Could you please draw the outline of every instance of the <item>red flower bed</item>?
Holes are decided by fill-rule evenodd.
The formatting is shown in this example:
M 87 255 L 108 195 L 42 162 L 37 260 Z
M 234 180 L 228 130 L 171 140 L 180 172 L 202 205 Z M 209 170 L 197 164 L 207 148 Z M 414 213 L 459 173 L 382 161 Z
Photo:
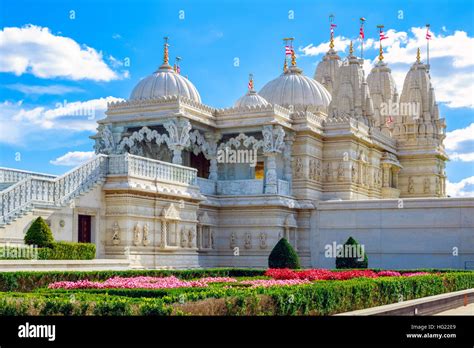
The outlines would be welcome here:
M 377 273 L 371 270 L 359 270 L 337 271 L 333 271 L 325 269 L 312 269 L 295 271 L 290 269 L 268 269 L 264 275 L 277 280 L 290 280 L 295 279 L 315 281 L 316 280 L 346 280 L 356 278 L 372 278 L 392 276 L 401 276 L 400 272 L 392 271 L 381 271 Z M 408 276 L 430 274 L 425 272 L 417 272 L 415 273 L 408 273 L 402 275 L 404 276 Z

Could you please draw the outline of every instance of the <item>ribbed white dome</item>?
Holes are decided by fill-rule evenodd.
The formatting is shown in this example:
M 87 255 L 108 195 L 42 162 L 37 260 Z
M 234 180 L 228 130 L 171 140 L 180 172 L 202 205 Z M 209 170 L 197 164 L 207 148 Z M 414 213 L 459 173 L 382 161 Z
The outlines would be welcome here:
M 276 104 L 283 106 L 287 106 L 291 105 L 295 106 L 322 106 L 327 107 L 331 101 L 331 96 L 325 87 L 315 80 L 302 74 L 302 70 L 296 66 L 292 66 L 281 75 L 275 79 L 267 83 L 259 92 L 260 96 L 266 99 L 269 103 Z
M 186 97 L 197 102 L 201 102 L 200 96 L 196 88 L 188 79 L 177 73 L 173 69 L 170 65 L 164 63 L 157 71 L 141 80 L 132 91 L 130 96 L 130 100 L 137 100 L 177 95 Z
M 250 91 L 240 98 L 235 102 L 234 107 L 243 107 L 250 106 L 248 107 L 257 106 L 266 106 L 270 104 L 254 90 L 250 90 Z

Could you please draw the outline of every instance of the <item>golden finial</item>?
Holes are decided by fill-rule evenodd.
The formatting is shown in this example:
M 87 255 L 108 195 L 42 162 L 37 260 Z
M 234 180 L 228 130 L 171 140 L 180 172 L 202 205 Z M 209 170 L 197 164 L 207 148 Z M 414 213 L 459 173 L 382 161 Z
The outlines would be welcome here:
M 296 57 L 294 49 L 292 49 L 291 58 L 291 64 L 292 66 L 296 66 Z
M 169 46 L 168 41 L 168 37 L 164 37 L 164 57 L 163 64 L 165 65 L 169 65 L 169 61 L 168 48 Z
M 382 45 L 380 42 L 379 52 L 379 56 L 378 58 L 380 62 L 382 62 L 384 58 L 383 54 L 383 50 Z
M 420 63 L 420 48 L 417 49 L 416 62 L 419 63 Z
M 350 44 L 349 51 L 349 55 L 352 56 L 353 54 L 353 43 L 351 39 Z
M 284 60 L 283 72 L 286 72 L 288 67 L 287 65 L 287 61 L 286 56 Z
M 334 48 L 334 29 L 335 25 L 333 23 L 335 16 L 332 14 L 331 13 L 329 17 L 330 25 L 330 42 L 329 46 L 331 50 L 332 49 Z

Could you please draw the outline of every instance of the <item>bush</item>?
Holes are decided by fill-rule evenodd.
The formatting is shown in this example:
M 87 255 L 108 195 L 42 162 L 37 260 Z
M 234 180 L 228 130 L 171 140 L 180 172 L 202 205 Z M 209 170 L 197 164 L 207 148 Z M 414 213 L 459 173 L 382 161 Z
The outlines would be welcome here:
M 279 242 L 275 246 L 271 252 L 269 256 L 269 268 L 280 268 L 299 269 L 300 267 L 299 257 L 293 248 L 285 238 L 281 238 Z
M 359 243 L 353 238 L 349 237 L 343 247 L 343 251 L 348 250 L 352 250 L 352 257 L 344 257 L 336 256 L 336 269 L 343 269 L 347 268 L 351 269 L 358 268 L 368 268 L 368 258 L 365 252 L 363 252 L 363 261 L 357 255 L 358 250 L 362 250 Z
M 35 245 L 39 247 L 51 247 L 54 241 L 54 238 L 52 234 L 51 230 L 42 217 L 38 217 L 31 225 L 26 233 L 24 238 L 25 244 Z
M 54 242 L 50 248 L 41 248 L 38 253 L 39 259 L 44 260 L 90 260 L 95 258 L 96 250 L 95 244 L 91 243 L 62 242 Z

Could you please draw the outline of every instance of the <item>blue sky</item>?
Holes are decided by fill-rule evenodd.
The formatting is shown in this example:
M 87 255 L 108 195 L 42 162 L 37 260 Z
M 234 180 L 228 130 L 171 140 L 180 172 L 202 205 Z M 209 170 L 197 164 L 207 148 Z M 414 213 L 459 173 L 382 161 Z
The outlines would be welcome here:
M 431 42 L 431 73 L 442 116 L 448 120 L 448 151 L 455 156 L 448 164 L 448 175 L 452 191 L 463 196 L 474 192 L 474 125 L 469 128 L 474 122 L 474 40 L 473 36 L 474 6 L 471 1 L 283 1 L 9 1 L 0 0 L 0 166 L 4 166 L 59 174 L 68 170 L 83 157 L 88 157 L 94 143 L 88 137 L 93 133 L 96 119 L 103 116 L 105 101 L 128 97 L 134 85 L 144 76 L 153 72 L 162 61 L 163 36 L 170 36 L 170 58 L 181 56 L 182 74 L 187 75 L 200 92 L 203 103 L 216 107 L 228 107 L 246 91 L 247 75 L 253 73 L 257 90 L 281 72 L 283 58 L 282 37 L 294 36 L 299 66 L 312 77 L 317 63 L 327 49 L 329 13 L 335 13 L 336 33 L 336 48 L 347 51 L 348 41 L 358 37 L 359 17 L 366 17 L 366 39 L 377 39 L 376 24 L 384 24 L 390 40 L 386 40 L 386 60 L 392 68 L 400 93 L 404 75 L 415 58 L 416 48 L 420 45 L 425 55 L 424 24 L 430 23 L 434 38 Z M 367 70 L 377 53 L 376 44 L 368 40 L 364 54 Z M 84 113 L 70 113 L 76 107 Z M 78 155 L 65 157 L 69 152 Z M 236 57 L 240 65 L 235 66 Z

